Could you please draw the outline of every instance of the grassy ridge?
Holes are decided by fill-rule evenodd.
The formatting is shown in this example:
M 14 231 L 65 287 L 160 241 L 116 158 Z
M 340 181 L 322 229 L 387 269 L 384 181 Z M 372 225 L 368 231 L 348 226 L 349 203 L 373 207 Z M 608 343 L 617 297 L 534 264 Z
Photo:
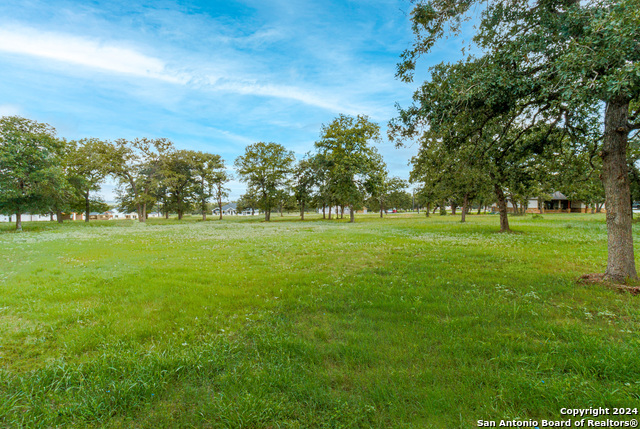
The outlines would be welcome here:
M 638 299 L 594 286 L 575 285 L 578 274 L 603 271 L 606 258 L 606 229 L 601 215 L 554 215 L 543 219 L 511 218 L 516 234 L 496 234 L 496 216 L 470 216 L 466 225 L 451 217 L 396 216 L 381 220 L 373 216 L 361 217 L 356 224 L 315 219 L 303 222 L 286 217 L 267 224 L 249 218 L 206 222 L 151 221 L 146 225 L 126 221 L 83 224 L 24 224 L 33 231 L 0 234 L 0 425 L 12 427 L 76 426 L 81 427 L 475 427 L 476 419 L 560 419 L 559 408 L 637 406 L 640 398 L 639 313 Z

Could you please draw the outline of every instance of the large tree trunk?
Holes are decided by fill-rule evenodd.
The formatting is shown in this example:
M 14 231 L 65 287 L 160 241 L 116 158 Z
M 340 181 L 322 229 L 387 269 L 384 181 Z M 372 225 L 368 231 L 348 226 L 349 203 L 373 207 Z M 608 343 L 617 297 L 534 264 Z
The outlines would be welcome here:
M 221 220 L 223 219 L 222 206 L 222 202 L 221 197 L 219 200 L 218 198 L 219 214 L 219 219 Z
M 202 211 L 202 220 L 205 221 L 206 221 L 206 215 L 207 217 L 206 208 L 206 201 L 203 200 L 201 205 Z
M 89 222 L 90 207 L 89 192 L 90 191 L 87 191 L 84 196 L 85 196 L 85 222 Z
M 326 219 L 325 206 L 323 203 L 322 211 L 323 215 L 323 219 Z
M 340 218 L 343 219 L 344 217 L 344 207 L 346 206 L 342 205 L 341 206 L 341 213 Z
M 300 212 L 301 220 L 304 220 L 304 202 L 301 202 L 301 208 Z
M 60 210 L 56 208 L 56 218 L 58 223 L 61 224 L 63 223 L 63 214 Z
M 355 221 L 355 214 L 353 206 L 349 206 L 350 216 L 350 223 L 354 223 Z M 343 207 L 343 214 L 344 212 L 344 205 Z
M 329 209 L 328 212 L 328 219 L 331 220 L 332 218 L 332 207 L 330 204 L 328 208 Z
M 21 216 L 22 214 L 20 210 L 18 210 L 16 214 L 16 231 L 22 231 L 22 223 Z
M 383 202 L 384 201 L 380 200 L 380 218 L 383 218 L 383 214 L 384 208 Z
M 632 232 L 632 210 L 629 204 L 630 198 L 630 192 L 627 161 L 628 137 L 628 119 L 629 101 L 621 98 L 616 98 L 607 103 L 605 113 L 605 129 L 602 154 L 603 166 L 602 178 L 606 199 L 606 214 L 608 241 L 608 257 L 605 278 L 619 282 L 629 279 L 638 279 L 635 265 Z
M 494 186 L 494 191 L 496 195 L 498 201 L 498 205 L 500 216 L 500 232 L 511 232 L 509 227 L 508 216 L 507 212 L 506 199 L 502 188 L 499 184 L 495 183 Z
M 451 216 L 456 215 L 457 204 L 453 203 L 451 205 Z
M 147 204 L 145 201 L 145 203 L 141 205 L 141 216 L 139 216 L 139 221 L 142 222 L 146 222 L 147 215 L 146 210 Z
M 431 203 L 429 202 L 428 201 L 426 208 L 426 217 L 429 217 L 430 215 L 430 207 Z
M 466 215 L 468 208 L 468 204 L 469 200 L 468 198 L 468 194 L 465 194 L 464 196 L 462 210 L 462 214 L 461 221 L 463 224 L 466 220 Z

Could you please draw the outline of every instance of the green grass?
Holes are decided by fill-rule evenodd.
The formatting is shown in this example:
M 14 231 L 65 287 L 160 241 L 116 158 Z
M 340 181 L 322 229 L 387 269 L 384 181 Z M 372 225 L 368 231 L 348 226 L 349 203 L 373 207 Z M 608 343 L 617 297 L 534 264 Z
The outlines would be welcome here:
M 275 216 L 270 224 L 249 217 L 206 222 L 150 220 L 146 225 L 130 221 L 78 223 L 24 223 L 24 233 L 13 233 L 8 223 L 0 229 L 0 427 L 73 427 L 172 428 L 176 427 L 325 428 L 470 428 L 480 419 L 560 419 L 560 408 L 637 407 L 640 402 L 640 298 L 574 281 L 581 274 L 603 271 L 606 258 L 606 230 L 602 214 L 510 218 L 515 234 L 497 234 L 497 216 L 468 216 L 466 225 L 453 216 L 392 215 L 382 220 L 373 215 L 357 217 L 357 223 Z

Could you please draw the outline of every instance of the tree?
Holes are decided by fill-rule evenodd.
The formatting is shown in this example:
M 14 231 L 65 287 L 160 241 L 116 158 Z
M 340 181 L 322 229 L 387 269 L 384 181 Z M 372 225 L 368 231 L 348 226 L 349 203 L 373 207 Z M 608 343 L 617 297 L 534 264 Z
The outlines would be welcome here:
M 187 150 L 178 150 L 169 153 L 163 158 L 162 177 L 163 184 L 166 184 L 169 197 L 170 206 L 177 212 L 179 221 L 183 219 L 184 213 L 191 209 L 197 198 L 199 184 L 194 174 L 195 159 L 197 155 L 195 152 Z M 206 200 L 205 202 L 205 211 L 206 209 Z
M 288 177 L 295 159 L 293 152 L 288 150 L 281 145 L 272 142 L 268 143 L 259 142 L 248 146 L 245 150 L 245 154 L 236 158 L 235 164 L 240 180 L 244 182 L 257 193 L 257 202 L 260 209 L 264 210 L 266 222 L 270 220 L 271 211 L 277 204 L 279 192 L 284 189 L 288 182 Z
M 257 191 L 253 187 L 248 187 L 246 192 L 240 198 L 237 202 L 237 209 L 239 212 L 247 209 L 251 209 L 251 215 L 254 215 L 256 206 L 257 208 L 259 199 Z
M 231 179 L 224 170 L 224 162 L 220 156 L 212 154 L 200 152 L 193 152 L 193 173 L 196 184 L 195 188 L 196 198 L 200 205 L 202 212 L 203 220 L 206 220 L 207 203 L 210 198 L 215 196 L 217 202 L 220 208 L 220 219 L 222 219 L 222 212 L 221 207 L 222 203 L 222 199 L 228 196 L 227 189 L 223 185 Z
M 332 194 L 338 204 L 342 207 L 348 206 L 350 210 L 350 223 L 355 221 L 354 210 L 362 205 L 366 191 L 365 186 L 369 176 L 376 173 L 380 167 L 379 161 L 380 157 L 374 147 L 369 146 L 369 141 L 380 141 L 380 127 L 375 123 L 371 122 L 367 116 L 360 115 L 354 118 L 346 115 L 340 115 L 328 125 L 322 125 L 321 139 L 315 143 L 317 150 L 326 161 L 328 177 Z
M 380 215 L 382 219 L 387 207 L 401 208 L 401 206 L 406 209 L 407 199 L 405 190 L 407 186 L 407 182 L 397 177 L 388 177 L 388 173 L 384 167 L 379 167 L 370 177 L 368 185 L 370 196 L 369 200 L 372 204 L 379 207 Z M 412 199 L 409 196 L 409 205 Z
M 100 184 L 108 173 L 109 169 L 102 154 L 106 153 L 108 149 L 103 142 L 95 138 L 88 138 L 77 141 L 70 142 L 70 150 L 67 156 L 68 162 L 68 172 L 72 183 L 84 200 L 85 222 L 89 222 L 89 214 L 91 211 L 91 202 L 90 193 L 100 189 Z
M 293 171 L 293 185 L 294 195 L 300 209 L 300 214 L 301 220 L 304 220 L 304 215 L 305 209 L 313 199 L 314 195 L 314 190 L 316 186 L 318 178 L 317 173 L 317 165 L 314 161 L 313 157 L 308 155 L 307 159 L 300 160 Z
M 221 221 L 223 216 L 222 210 L 222 206 L 223 200 L 229 196 L 230 189 L 224 185 L 234 178 L 233 176 L 222 170 L 218 170 L 212 178 L 212 182 L 213 189 L 212 194 L 217 203 L 219 210 L 219 217 Z
M 109 172 L 118 179 L 122 188 L 120 194 L 120 206 L 124 208 L 128 206 L 127 202 L 136 207 L 139 222 L 146 222 L 147 209 L 154 204 L 156 200 L 155 196 L 162 177 L 162 169 L 164 158 L 174 149 L 171 141 L 165 138 L 153 139 L 142 138 L 129 141 L 125 139 L 119 139 L 104 146 L 103 156 Z
M 46 193 L 47 188 L 51 189 L 51 178 L 60 179 L 64 174 L 61 168 L 64 143 L 55 137 L 55 129 L 46 124 L 16 116 L 0 117 L 0 212 L 6 214 L 16 214 L 16 230 L 22 231 L 21 215 L 26 212 L 48 211 Z
M 630 197 L 627 157 L 629 134 L 640 129 L 640 123 L 636 122 L 637 108 L 630 113 L 631 103 L 640 97 L 640 50 L 638 44 L 640 29 L 640 15 L 636 13 L 638 0 L 606 0 L 595 2 L 581 2 L 577 0 L 550 0 L 535 2 L 524 0 L 463 1 L 451 0 L 433 0 L 417 3 L 412 13 L 415 44 L 404 53 L 397 73 L 402 80 L 411 81 L 418 57 L 428 52 L 437 41 L 446 35 L 459 31 L 461 22 L 472 7 L 484 7 L 474 40 L 485 53 L 482 58 L 484 69 L 476 68 L 473 79 L 462 82 L 451 81 L 457 101 L 465 97 L 483 101 L 479 106 L 490 106 L 496 113 L 501 107 L 516 113 L 515 119 L 531 118 L 533 107 L 537 113 L 556 111 L 562 115 L 562 125 L 577 134 L 580 130 L 575 122 L 588 115 L 601 103 L 605 105 L 601 118 L 604 134 L 599 154 L 602 159 L 602 178 L 607 204 L 608 256 L 605 278 L 620 282 L 628 278 L 637 279 L 632 241 Z M 472 82 L 480 84 L 480 78 L 499 90 L 479 92 Z M 536 117 L 536 122 L 549 121 L 548 117 Z

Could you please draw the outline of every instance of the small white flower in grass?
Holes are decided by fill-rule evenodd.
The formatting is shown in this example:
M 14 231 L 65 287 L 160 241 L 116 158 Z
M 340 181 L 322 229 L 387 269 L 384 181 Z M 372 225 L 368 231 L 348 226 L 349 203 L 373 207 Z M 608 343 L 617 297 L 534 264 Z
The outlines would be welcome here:
M 182 346 L 186 346 L 189 344 L 185 342 L 186 343 L 182 343 Z

